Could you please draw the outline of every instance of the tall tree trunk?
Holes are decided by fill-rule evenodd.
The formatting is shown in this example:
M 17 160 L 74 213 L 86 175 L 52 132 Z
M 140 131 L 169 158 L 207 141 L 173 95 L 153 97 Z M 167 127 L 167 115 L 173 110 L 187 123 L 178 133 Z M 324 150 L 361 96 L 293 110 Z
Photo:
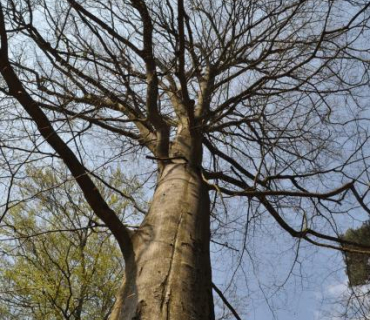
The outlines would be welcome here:
M 197 320 L 214 319 L 214 315 L 211 282 L 211 271 L 209 246 L 210 234 L 210 205 L 209 196 L 198 169 L 190 169 L 188 165 L 183 163 L 172 163 L 166 165 L 163 170 L 156 189 L 149 212 L 142 225 L 133 237 L 134 254 L 131 260 L 126 263 L 126 274 L 110 319 L 112 320 L 145 319 Z

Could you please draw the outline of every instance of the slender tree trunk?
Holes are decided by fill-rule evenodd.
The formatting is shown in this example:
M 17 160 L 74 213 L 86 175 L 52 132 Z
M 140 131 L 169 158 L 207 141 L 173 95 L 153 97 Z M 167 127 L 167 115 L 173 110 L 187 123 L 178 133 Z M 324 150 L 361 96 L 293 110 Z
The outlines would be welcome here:
M 183 163 L 177 164 L 172 163 L 166 165 L 163 170 L 152 201 L 149 213 L 140 228 L 133 237 L 134 256 L 126 265 L 126 275 L 111 316 L 111 320 L 145 319 L 198 320 L 214 320 L 214 315 L 211 282 L 211 271 L 209 245 L 210 235 L 210 204 L 208 192 L 197 169 L 189 169 L 188 165 Z

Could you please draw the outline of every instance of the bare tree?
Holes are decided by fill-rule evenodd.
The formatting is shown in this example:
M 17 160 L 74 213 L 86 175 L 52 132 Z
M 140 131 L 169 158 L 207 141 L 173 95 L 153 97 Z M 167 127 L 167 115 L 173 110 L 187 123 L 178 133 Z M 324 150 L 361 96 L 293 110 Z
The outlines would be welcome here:
M 226 198 L 245 198 L 245 214 L 249 217 L 271 216 L 282 229 L 298 240 L 338 250 L 366 252 L 368 246 L 347 241 L 338 236 L 340 219 L 360 211 L 368 213 L 368 115 L 365 108 L 369 100 L 369 2 L 364 0 L 321 1 L 313 0 L 273 1 L 123 0 L 62 0 L 1 0 L 0 31 L 1 38 L 0 67 L 3 82 L 1 147 L 8 190 L 2 218 L 12 204 L 12 181 L 22 175 L 22 163 L 57 157 L 64 161 L 95 214 L 103 221 L 117 240 L 125 260 L 125 277 L 110 319 L 214 319 L 210 255 L 210 218 L 222 222 L 225 216 L 214 209 L 210 196 L 222 206 Z M 125 166 L 124 159 L 133 159 L 133 153 L 142 168 L 150 168 L 154 161 L 157 173 L 155 191 L 148 210 L 137 229 L 128 227 L 108 205 L 96 186 L 96 180 L 106 180 L 99 167 Z

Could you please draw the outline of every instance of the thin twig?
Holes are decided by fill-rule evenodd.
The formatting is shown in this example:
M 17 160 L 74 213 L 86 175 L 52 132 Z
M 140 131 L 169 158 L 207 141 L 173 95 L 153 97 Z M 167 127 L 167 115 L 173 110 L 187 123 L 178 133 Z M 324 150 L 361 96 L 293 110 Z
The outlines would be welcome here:
M 221 290 L 213 283 L 212 282 L 212 287 L 216 292 L 224 303 L 229 309 L 233 314 L 236 319 L 238 320 L 242 320 L 235 309 L 231 305 L 223 294 Z

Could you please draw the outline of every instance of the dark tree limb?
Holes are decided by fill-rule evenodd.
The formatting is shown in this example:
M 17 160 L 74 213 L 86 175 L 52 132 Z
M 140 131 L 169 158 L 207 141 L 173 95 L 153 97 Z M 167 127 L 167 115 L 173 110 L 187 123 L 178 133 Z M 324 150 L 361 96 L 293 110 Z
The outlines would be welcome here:
M 41 134 L 49 144 L 63 160 L 83 192 L 87 201 L 96 215 L 105 223 L 112 232 L 118 242 L 125 259 L 129 258 L 133 252 L 129 229 L 125 227 L 116 214 L 108 205 L 89 176 L 87 171 L 70 148 L 61 138 L 54 129 L 49 120 L 38 104 L 30 95 L 26 90 L 13 69 L 9 60 L 8 51 L 7 33 L 3 13 L 3 8 L 0 3 L 0 34 L 1 38 L 0 61 L 0 71 L 8 87 L 10 95 L 16 99 L 33 120 Z

